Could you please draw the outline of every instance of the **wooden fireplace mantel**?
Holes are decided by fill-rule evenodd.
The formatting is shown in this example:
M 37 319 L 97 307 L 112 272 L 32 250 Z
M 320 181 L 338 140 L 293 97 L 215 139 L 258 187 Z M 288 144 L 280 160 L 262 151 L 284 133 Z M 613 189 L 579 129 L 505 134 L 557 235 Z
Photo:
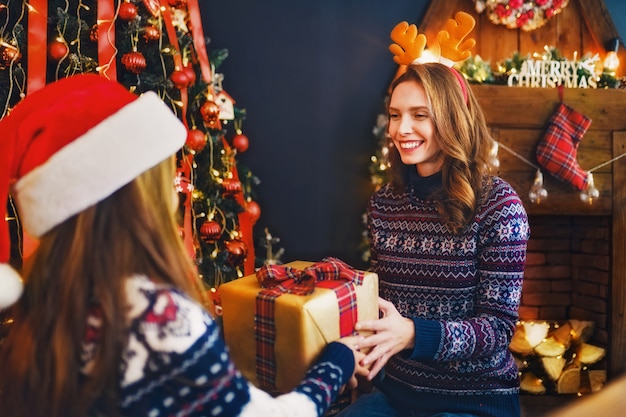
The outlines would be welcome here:
M 626 256 L 626 157 L 617 160 L 593 172 L 596 187 L 600 192 L 600 198 L 591 205 L 580 201 L 578 189 L 556 179 L 543 170 L 545 187 L 548 191 L 548 198 L 540 204 L 532 204 L 528 198 L 528 191 L 533 183 L 538 165 L 535 154 L 537 145 L 545 133 L 547 121 L 560 102 L 557 89 L 510 87 L 495 85 L 473 85 L 472 88 L 482 107 L 494 139 L 515 153 L 499 147 L 500 175 L 515 187 L 530 215 L 585 215 L 610 216 L 612 225 L 611 280 L 610 284 L 609 317 L 610 340 L 609 353 L 609 375 L 616 376 L 626 372 Z M 606 89 L 564 89 L 563 102 L 593 120 L 578 149 L 577 159 L 581 169 L 588 170 L 626 153 L 626 90 Z

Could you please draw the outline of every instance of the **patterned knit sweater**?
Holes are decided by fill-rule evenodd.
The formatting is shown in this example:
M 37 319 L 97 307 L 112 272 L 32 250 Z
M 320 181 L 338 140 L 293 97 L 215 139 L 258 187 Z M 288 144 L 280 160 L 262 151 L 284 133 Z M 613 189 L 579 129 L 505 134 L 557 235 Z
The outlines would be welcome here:
M 435 202 L 419 192 L 420 180 L 404 193 L 394 193 L 389 184 L 372 195 L 368 209 L 368 228 L 373 269 L 379 276 L 381 297 L 393 303 L 402 316 L 413 318 L 415 326 L 415 346 L 413 350 L 401 352 L 389 360 L 377 384 L 399 407 L 424 412 L 464 412 L 484 416 L 502 417 L 519 415 L 518 391 L 519 385 L 517 368 L 508 347 L 518 315 L 529 230 L 528 219 L 519 197 L 509 184 L 497 177 L 493 177 L 491 187 L 467 228 L 459 235 L 452 234 L 438 215 Z M 422 179 L 431 190 L 441 185 L 441 176 L 436 174 L 433 179 Z
M 184 294 L 170 286 L 156 284 L 141 276 L 135 276 L 127 280 L 126 290 L 129 306 L 128 318 L 129 332 L 129 343 L 124 351 L 120 385 L 120 413 L 124 416 L 162 417 L 171 416 L 283 416 L 316 417 L 324 413 L 354 371 L 354 356 L 349 348 L 338 342 L 329 344 L 299 386 L 292 392 L 275 398 L 256 388 L 244 379 L 231 360 L 216 323 L 204 309 Z M 84 345 L 83 372 L 88 375 L 98 348 L 97 340 L 101 323 L 96 313 L 89 317 L 88 339 Z

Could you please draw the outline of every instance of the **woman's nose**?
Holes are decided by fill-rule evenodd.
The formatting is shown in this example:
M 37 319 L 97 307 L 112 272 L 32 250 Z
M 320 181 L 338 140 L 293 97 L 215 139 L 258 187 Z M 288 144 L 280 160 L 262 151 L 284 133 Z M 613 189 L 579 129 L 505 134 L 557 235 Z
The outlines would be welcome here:
M 400 121 L 399 128 L 399 133 L 404 134 L 411 133 L 412 131 L 412 121 L 410 117 L 406 116 L 402 116 Z

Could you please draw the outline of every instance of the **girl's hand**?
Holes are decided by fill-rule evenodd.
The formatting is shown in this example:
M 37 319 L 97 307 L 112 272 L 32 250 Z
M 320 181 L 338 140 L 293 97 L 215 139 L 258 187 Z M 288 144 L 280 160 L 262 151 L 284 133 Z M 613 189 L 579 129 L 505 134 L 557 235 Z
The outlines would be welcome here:
M 364 377 L 368 375 L 368 369 L 362 364 L 362 360 L 365 358 L 365 354 L 361 352 L 357 349 L 357 345 L 359 341 L 360 337 L 358 336 L 348 336 L 337 340 L 341 343 L 349 347 L 353 351 L 355 362 L 355 369 L 351 377 L 346 385 L 347 389 L 355 389 L 358 385 L 357 375 L 364 376 Z M 343 392 L 343 388 L 341 391 Z

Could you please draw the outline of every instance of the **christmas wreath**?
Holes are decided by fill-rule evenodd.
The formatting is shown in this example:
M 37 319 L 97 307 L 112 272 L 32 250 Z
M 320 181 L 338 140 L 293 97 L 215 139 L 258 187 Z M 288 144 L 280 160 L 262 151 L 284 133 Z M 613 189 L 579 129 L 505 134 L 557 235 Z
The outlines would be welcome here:
M 521 28 L 522 30 L 529 31 L 536 29 L 544 25 L 550 19 L 562 11 L 568 4 L 569 0 L 537 0 L 533 1 L 515 0 L 474 0 L 476 10 L 479 14 L 486 10 L 489 20 L 495 24 L 503 25 L 511 29 L 516 29 Z

